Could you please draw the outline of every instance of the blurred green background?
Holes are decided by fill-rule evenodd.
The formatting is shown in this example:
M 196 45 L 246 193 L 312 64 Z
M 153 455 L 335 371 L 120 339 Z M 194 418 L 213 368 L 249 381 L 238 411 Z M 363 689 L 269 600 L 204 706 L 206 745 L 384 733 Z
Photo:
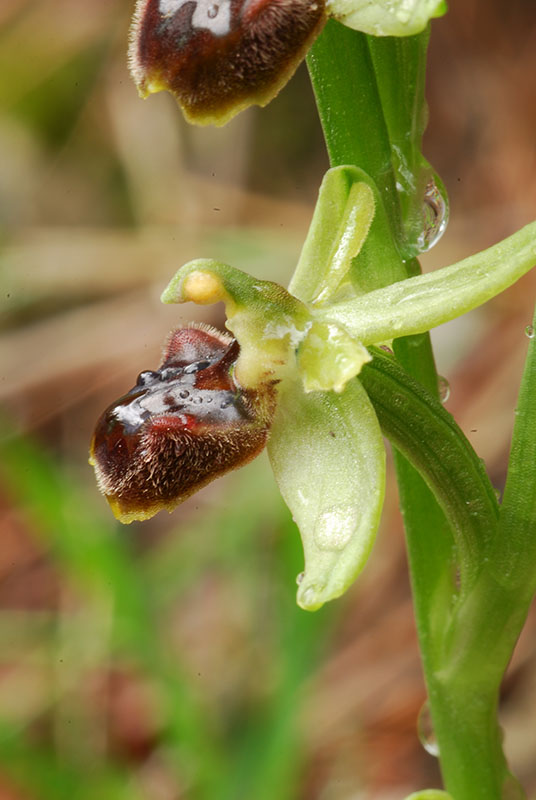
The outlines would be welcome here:
M 303 566 L 298 534 L 277 492 L 265 457 L 206 488 L 170 515 L 126 527 L 116 524 L 96 489 L 86 455 L 93 426 L 102 409 L 131 386 L 140 370 L 156 366 L 167 331 L 193 317 L 223 326 L 221 308 L 161 307 L 158 295 L 178 266 L 196 256 L 215 257 L 263 277 L 286 282 L 298 255 L 327 160 L 304 67 L 269 108 L 246 111 L 223 130 L 189 128 L 167 94 L 140 101 L 125 67 L 130 1 L 2 0 L 0 13 L 0 800 L 206 800 L 401 800 L 410 791 L 440 783 L 436 762 L 419 744 L 415 721 L 425 698 L 414 632 L 401 526 L 392 474 L 379 539 L 367 569 L 347 597 L 311 616 L 295 607 L 295 578 Z M 444 179 L 451 197 L 451 224 L 443 241 L 423 261 L 428 270 L 490 245 L 536 216 L 536 11 L 532 0 L 452 0 L 449 15 L 433 24 L 428 89 L 430 120 L 424 151 Z M 531 274 L 492 304 L 434 332 L 440 370 L 450 381 L 449 407 L 487 464 L 494 484 L 501 489 L 536 282 Z M 505 682 L 501 713 L 512 767 L 536 795 L 536 615 L 531 615 Z

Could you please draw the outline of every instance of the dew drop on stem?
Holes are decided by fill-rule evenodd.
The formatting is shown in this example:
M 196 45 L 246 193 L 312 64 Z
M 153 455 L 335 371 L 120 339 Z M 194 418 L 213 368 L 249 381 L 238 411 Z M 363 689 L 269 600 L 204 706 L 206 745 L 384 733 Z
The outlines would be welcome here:
M 439 398 L 442 403 L 446 403 L 450 396 L 450 385 L 447 379 L 442 376 L 438 376 L 438 382 Z
M 417 731 L 419 739 L 426 752 L 435 757 L 439 757 L 439 749 L 433 728 L 429 705 L 427 699 L 423 704 L 419 713 L 417 721 Z
M 443 185 L 438 176 L 433 176 L 426 185 L 423 201 L 422 214 L 423 212 L 423 231 L 418 241 L 418 244 L 420 252 L 425 252 L 431 249 L 441 238 L 447 226 L 449 215 L 449 208 L 447 195 Z
M 535 335 L 535 330 L 533 326 L 528 324 L 525 328 L 525 334 L 529 339 L 533 339 Z

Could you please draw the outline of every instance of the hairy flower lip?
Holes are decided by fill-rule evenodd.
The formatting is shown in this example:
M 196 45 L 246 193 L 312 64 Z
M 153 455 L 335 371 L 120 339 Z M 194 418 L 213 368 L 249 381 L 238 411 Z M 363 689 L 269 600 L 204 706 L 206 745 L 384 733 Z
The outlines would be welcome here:
M 129 66 L 140 95 L 144 97 L 153 92 L 168 90 L 175 96 L 188 121 L 197 124 L 223 125 L 239 112 L 252 104 L 266 105 L 287 82 L 303 59 L 310 45 L 325 23 L 324 0 L 245 0 L 219 0 L 210 4 L 205 0 L 138 0 L 132 24 L 129 54 Z
M 137 0 L 131 30 L 128 60 L 131 73 L 141 98 L 166 89 L 176 98 L 188 122 L 201 125 L 224 125 L 238 113 L 251 105 L 264 106 L 274 98 L 292 76 L 329 18 L 333 17 L 349 27 L 370 34 L 385 36 L 408 36 L 422 31 L 431 18 L 446 12 L 444 0 L 341 0 Z
M 94 466 L 99 487 L 107 499 L 116 517 L 124 523 L 146 519 L 163 509 L 172 510 L 193 493 L 221 474 L 246 463 L 257 455 L 265 445 L 275 407 L 275 389 L 272 382 L 267 382 L 260 391 L 243 390 L 233 378 L 233 366 L 241 350 L 236 340 L 207 326 L 182 327 L 172 333 L 164 350 L 163 362 L 158 369 L 140 372 L 137 384 L 118 400 L 108 406 L 98 421 L 91 444 L 90 461 Z

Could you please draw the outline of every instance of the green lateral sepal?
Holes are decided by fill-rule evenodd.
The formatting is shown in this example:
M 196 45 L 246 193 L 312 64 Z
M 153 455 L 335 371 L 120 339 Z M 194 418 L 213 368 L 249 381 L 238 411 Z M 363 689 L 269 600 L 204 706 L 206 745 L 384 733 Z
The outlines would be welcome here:
M 303 609 L 312 611 L 342 594 L 352 583 L 364 566 L 373 544 L 379 523 L 384 494 L 385 476 L 385 453 L 381 432 L 374 410 L 358 379 L 350 381 L 342 393 L 326 392 L 305 393 L 300 381 L 287 381 L 281 386 L 277 409 L 268 446 L 272 467 L 281 492 L 300 531 L 304 549 L 305 569 L 299 584 L 297 602 Z
M 399 280 L 403 275 L 401 255 L 393 242 L 391 225 L 377 187 L 371 177 L 355 166 L 345 165 L 329 169 L 324 176 L 311 224 L 288 290 L 304 302 L 312 304 L 316 308 L 323 308 L 337 299 L 341 300 L 361 294 L 377 286 L 378 264 L 382 265 L 386 284 Z
M 330 300 L 348 278 L 353 259 L 358 255 L 366 238 L 375 213 L 377 191 L 371 178 L 356 166 L 338 166 L 327 171 L 322 182 L 310 227 L 300 255 L 299 261 L 288 290 L 304 301 L 315 304 L 323 304 Z
M 366 345 L 424 332 L 453 319 L 484 303 L 511 285 L 536 264 L 536 222 L 533 222 L 497 244 L 461 261 L 433 272 L 410 278 L 352 299 L 331 304 L 316 310 L 315 316 L 319 319 L 336 323 L 344 327 L 351 336 Z

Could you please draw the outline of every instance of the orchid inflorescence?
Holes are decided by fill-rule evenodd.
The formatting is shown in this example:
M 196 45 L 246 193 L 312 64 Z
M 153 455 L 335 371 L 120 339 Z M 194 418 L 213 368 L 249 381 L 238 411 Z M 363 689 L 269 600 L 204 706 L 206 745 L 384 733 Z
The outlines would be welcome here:
M 98 422 L 90 451 L 99 484 L 119 521 L 145 520 L 164 508 L 170 510 L 216 477 L 253 459 L 267 444 L 274 475 L 302 536 L 306 567 L 299 577 L 298 604 L 309 611 L 342 594 L 362 569 L 372 546 L 381 516 L 385 479 L 385 454 L 381 426 L 429 481 L 446 508 L 451 490 L 441 486 L 440 468 L 427 468 L 432 457 L 416 436 L 407 447 L 400 432 L 411 426 L 404 417 L 403 371 L 382 383 L 374 378 L 374 365 L 388 373 L 397 367 L 390 347 L 395 339 L 429 330 L 481 304 L 514 282 L 536 262 L 535 223 L 488 250 L 430 274 L 400 279 L 401 254 L 393 237 L 384 199 L 373 179 L 357 166 L 340 166 L 326 172 L 308 235 L 288 290 L 211 259 L 197 259 L 180 268 L 162 295 L 163 303 L 225 303 L 229 335 L 198 324 L 174 330 L 167 342 L 159 369 L 141 372 L 134 387 L 105 411 Z M 443 0 L 196 0 L 137 0 L 129 60 L 141 96 L 164 89 L 174 94 L 190 122 L 222 124 L 251 103 L 266 104 L 288 79 L 330 15 L 359 30 L 379 35 L 411 35 L 423 29 L 431 17 L 445 13 Z M 407 242 L 409 257 L 428 248 L 430 229 L 435 240 L 446 225 L 446 209 L 429 165 L 421 157 L 415 167 L 423 184 L 423 215 L 414 244 Z M 417 386 L 408 390 L 447 426 L 450 416 Z M 376 260 L 392 278 L 390 285 L 370 290 L 369 274 Z M 468 474 L 491 495 L 475 454 L 469 456 Z M 400 181 L 409 180 L 407 166 L 400 162 Z M 492 495 L 487 512 L 495 514 L 496 500 Z M 433 218 L 443 203 L 443 217 Z
M 130 67 L 141 97 L 164 90 L 170 91 L 177 99 L 188 121 L 193 123 L 223 125 L 239 112 L 253 104 L 265 106 L 291 77 L 328 19 L 335 18 L 352 28 L 378 36 L 408 36 L 423 31 L 431 17 L 441 16 L 446 10 L 446 0 L 272 0 L 137 0 L 129 53 Z
M 298 604 L 311 611 L 344 592 L 362 568 L 371 549 L 379 523 L 385 484 L 385 454 L 380 423 L 359 375 L 372 357 L 374 344 L 387 350 L 393 339 L 429 330 L 483 303 L 518 279 L 536 262 L 536 222 L 497 245 L 453 265 L 368 292 L 361 292 L 357 267 L 364 242 L 380 232 L 374 227 L 381 222 L 381 202 L 369 177 L 356 167 L 344 166 L 328 170 L 322 185 L 316 212 L 288 291 L 273 282 L 259 280 L 230 266 L 208 259 L 197 259 L 180 268 L 162 295 L 163 302 L 208 304 L 223 301 L 232 338 L 202 326 L 180 328 L 170 336 L 160 369 L 141 373 L 135 387 L 105 411 L 98 424 L 91 450 L 99 484 L 117 517 L 124 522 L 148 518 L 161 509 L 170 510 L 210 480 L 256 456 L 266 443 L 275 478 L 301 532 L 306 564 L 298 587 Z M 341 224 L 326 228 L 320 208 L 337 209 Z
M 129 54 L 131 71 L 141 97 L 166 89 L 173 95 L 190 123 L 222 125 L 251 104 L 264 105 L 275 96 L 313 45 L 308 64 L 332 167 L 324 177 L 308 234 L 288 289 L 209 258 L 195 259 L 179 269 L 161 296 L 164 303 L 225 304 L 227 333 L 193 322 L 170 333 L 158 368 L 141 371 L 134 386 L 100 415 L 89 455 L 100 487 L 117 519 L 126 524 L 175 507 L 207 483 L 254 458 L 267 446 L 273 473 L 302 537 L 305 566 L 298 576 L 297 604 L 312 612 L 343 593 L 363 569 L 378 530 L 384 495 L 386 463 L 384 436 L 393 446 L 406 532 L 417 623 L 433 721 L 448 791 L 420 790 L 406 800 L 521 796 L 499 748 L 499 727 L 494 727 L 499 683 L 534 591 L 534 476 L 524 466 L 534 460 L 534 347 L 529 353 L 520 393 L 505 490 L 501 503 L 480 458 L 441 401 L 427 331 L 482 304 L 512 284 L 536 263 L 536 221 L 485 251 L 423 276 L 417 258 L 440 238 L 448 221 L 448 201 L 440 180 L 420 151 L 425 124 L 424 77 L 430 19 L 446 12 L 445 0 L 137 0 Z M 377 37 L 410 37 L 405 42 Z

